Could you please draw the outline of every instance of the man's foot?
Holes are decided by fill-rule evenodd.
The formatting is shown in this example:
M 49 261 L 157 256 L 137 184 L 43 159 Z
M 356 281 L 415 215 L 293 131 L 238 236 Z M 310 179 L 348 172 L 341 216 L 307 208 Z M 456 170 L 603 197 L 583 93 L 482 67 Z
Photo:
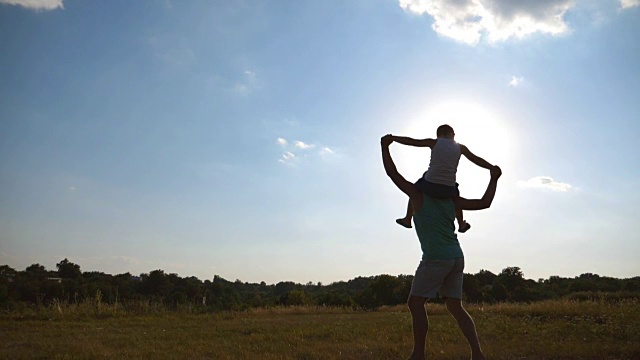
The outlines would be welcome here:
M 406 360 L 424 360 L 425 358 L 424 354 L 422 355 L 420 355 L 412 353 L 410 357 Z
M 463 222 L 459 227 L 458 233 L 464 233 L 469 230 L 471 226 L 468 222 L 464 221 Z
M 407 222 L 407 219 L 402 218 L 400 219 L 396 219 L 396 223 L 406 228 L 412 228 L 411 222 L 410 218 Z

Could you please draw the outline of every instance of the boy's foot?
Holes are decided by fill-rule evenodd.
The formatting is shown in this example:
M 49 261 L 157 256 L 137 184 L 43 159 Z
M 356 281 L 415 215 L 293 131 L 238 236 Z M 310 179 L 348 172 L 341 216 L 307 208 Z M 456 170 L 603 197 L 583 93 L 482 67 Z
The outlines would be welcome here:
M 407 223 L 406 219 L 402 218 L 400 219 L 396 219 L 396 223 L 406 228 L 412 228 L 411 222 L 410 219 Z
M 463 222 L 462 226 L 461 224 L 458 231 L 460 233 L 464 233 L 469 230 L 471 226 L 468 222 L 464 221 Z

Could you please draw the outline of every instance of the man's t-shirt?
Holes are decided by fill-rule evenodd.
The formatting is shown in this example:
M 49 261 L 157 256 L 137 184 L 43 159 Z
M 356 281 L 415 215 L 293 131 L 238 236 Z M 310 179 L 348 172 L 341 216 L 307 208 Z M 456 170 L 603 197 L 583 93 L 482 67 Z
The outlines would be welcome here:
M 416 232 L 420 241 L 423 254 L 423 259 L 438 259 L 442 260 L 460 258 L 464 256 L 455 233 L 454 221 L 455 217 L 455 209 L 454 202 L 449 199 L 435 199 L 423 194 L 423 205 L 421 209 L 413 215 Z

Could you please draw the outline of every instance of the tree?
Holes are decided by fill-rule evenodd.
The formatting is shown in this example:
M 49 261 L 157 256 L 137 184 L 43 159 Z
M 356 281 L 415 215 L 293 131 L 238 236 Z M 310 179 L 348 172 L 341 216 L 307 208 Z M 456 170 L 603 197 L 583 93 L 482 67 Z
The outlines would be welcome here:
M 294 306 L 308 305 L 311 302 L 307 294 L 304 290 L 291 290 L 281 300 L 285 305 Z
M 275 291 L 276 295 L 281 296 L 285 295 L 289 292 L 296 289 L 298 287 L 294 282 L 288 281 L 282 281 L 284 282 L 280 282 L 275 285 Z
M 375 277 L 370 283 L 367 289 L 358 295 L 357 300 L 360 305 L 367 308 L 373 308 L 385 305 L 394 305 L 402 303 L 406 300 L 408 294 L 405 294 L 406 287 L 404 281 L 394 276 L 388 275 L 380 275 Z
M 525 282 L 524 276 L 522 272 L 519 267 L 508 267 L 504 269 L 498 276 L 501 282 L 509 292 L 513 292 L 518 286 L 523 286 Z
M 76 264 L 71 262 L 66 258 L 60 262 L 56 264 L 58 270 L 58 274 L 61 278 L 66 279 L 77 279 L 81 274 L 80 266 Z
M 147 274 L 141 274 L 141 287 L 144 293 L 148 295 L 152 295 L 160 297 L 167 295 L 171 285 L 168 277 L 163 270 L 155 270 Z
M 622 286 L 621 290 L 626 291 L 634 292 L 640 290 L 640 278 L 634 278 L 630 279 L 625 279 Z
M 474 276 L 478 282 L 478 283 L 481 287 L 485 286 L 489 286 L 492 285 L 497 275 L 487 270 L 482 269 L 476 274 Z
M 352 307 L 355 305 L 355 301 L 347 294 L 343 292 L 339 291 L 329 291 L 321 296 L 318 302 L 321 305 L 329 306 L 346 307 Z
M 37 263 L 29 266 L 25 269 L 25 273 L 29 276 L 37 278 L 43 278 L 47 276 L 47 271 L 44 266 L 41 265 Z
M 129 272 L 113 276 L 112 281 L 113 284 L 116 288 L 117 298 L 124 300 L 133 299 L 137 296 L 136 286 L 138 285 L 138 282 L 134 280 L 133 276 Z
M 478 303 L 483 301 L 483 294 L 479 283 L 476 277 L 472 275 L 468 274 L 464 274 L 463 285 L 463 291 L 466 296 L 468 301 L 471 302 Z
M 15 277 L 16 273 L 17 273 L 15 269 L 12 268 L 7 265 L 0 265 L 0 277 L 7 277 L 7 278 L 11 277 Z
M 6 265 L 0 265 L 0 304 L 7 302 L 9 299 L 9 282 L 15 281 L 16 271 L 12 268 Z
M 491 291 L 491 295 L 494 300 L 500 302 L 505 301 L 507 300 L 509 295 L 506 288 L 501 282 L 498 277 L 496 278 L 493 284 Z

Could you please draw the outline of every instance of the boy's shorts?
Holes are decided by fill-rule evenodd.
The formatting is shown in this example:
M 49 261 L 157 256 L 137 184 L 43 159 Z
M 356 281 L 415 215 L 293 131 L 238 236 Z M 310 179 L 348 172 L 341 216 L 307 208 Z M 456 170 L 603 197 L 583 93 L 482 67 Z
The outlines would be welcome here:
M 425 194 L 432 198 L 439 199 L 457 199 L 460 195 L 458 188 L 458 183 L 454 186 L 449 186 L 430 182 L 421 177 L 415 184 L 417 188 Z
M 413 296 L 428 298 L 436 298 L 438 293 L 443 297 L 448 297 L 458 299 L 462 299 L 463 285 L 464 258 L 457 258 L 455 259 L 439 260 L 429 259 L 421 261 L 416 271 L 412 285 L 410 295 Z

